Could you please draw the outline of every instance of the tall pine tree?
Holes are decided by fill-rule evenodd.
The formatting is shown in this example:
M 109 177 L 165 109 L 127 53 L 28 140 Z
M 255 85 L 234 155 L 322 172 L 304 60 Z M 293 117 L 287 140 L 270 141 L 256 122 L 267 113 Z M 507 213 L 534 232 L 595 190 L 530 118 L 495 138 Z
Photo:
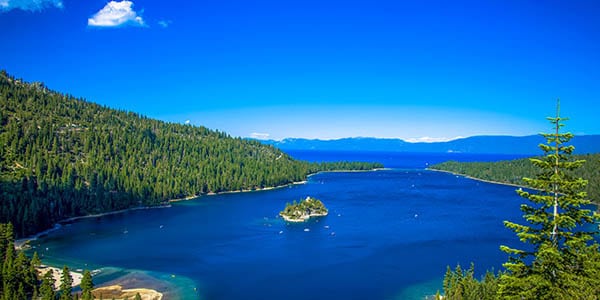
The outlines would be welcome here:
M 585 161 L 571 159 L 574 147 L 566 144 L 574 136 L 570 133 L 560 133 L 566 119 L 560 116 L 560 102 L 558 102 L 556 116 L 547 119 L 553 124 L 553 133 L 543 135 L 548 143 L 539 145 L 546 155 L 541 159 L 530 159 L 533 164 L 539 168 L 540 172 L 535 178 L 524 178 L 525 183 L 537 191 L 531 192 L 519 189 L 518 194 L 531 202 L 520 207 L 528 224 L 524 225 L 506 221 L 505 226 L 515 231 L 521 242 L 528 244 L 521 249 L 501 245 L 501 250 L 509 254 L 509 259 L 504 265 L 508 272 L 501 275 L 498 294 L 502 299 L 589 299 L 596 299 L 600 292 L 600 260 L 597 243 L 593 242 L 594 222 L 598 220 L 598 215 L 587 208 L 590 202 L 583 190 L 587 183 L 585 179 L 573 177 L 572 171 L 580 167 Z
M 72 286 L 73 280 L 70 274 L 70 269 L 66 266 L 64 266 L 62 270 L 61 280 L 60 291 L 61 295 L 60 296 L 60 300 L 71 300 L 72 298 L 71 294 L 72 292 Z
M 84 300 L 91 300 L 93 299 L 92 292 L 94 285 L 92 279 L 91 274 L 89 270 L 85 270 L 83 274 L 82 280 L 80 286 L 82 290 L 82 294 L 81 299 Z
M 41 285 L 39 289 L 39 293 L 41 297 L 41 300 L 55 300 L 55 298 L 54 285 L 55 281 L 53 277 L 53 272 L 50 268 L 43 276 Z

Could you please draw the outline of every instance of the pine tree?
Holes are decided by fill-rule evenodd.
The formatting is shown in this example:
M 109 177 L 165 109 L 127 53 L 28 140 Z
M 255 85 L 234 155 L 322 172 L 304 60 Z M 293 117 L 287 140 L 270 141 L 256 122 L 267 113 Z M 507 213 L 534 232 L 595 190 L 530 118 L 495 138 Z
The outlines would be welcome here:
M 546 155 L 542 158 L 530 160 L 541 172 L 534 178 L 524 178 L 525 183 L 538 191 L 534 192 L 518 189 L 518 194 L 532 202 L 521 206 L 525 220 L 530 224 L 524 225 L 506 221 L 505 226 L 513 230 L 522 242 L 529 244 L 522 249 L 516 249 L 501 245 L 501 250 L 509 254 L 509 259 L 504 265 L 508 272 L 500 277 L 498 294 L 500 298 L 515 299 L 586 299 L 592 295 L 600 295 L 600 259 L 597 245 L 593 240 L 592 224 L 598 219 L 598 215 L 585 207 L 591 203 L 583 189 L 588 181 L 573 176 L 571 172 L 583 164 L 584 160 L 573 160 L 571 157 L 574 147 L 565 144 L 574 136 L 570 133 L 560 133 L 565 118 L 560 117 L 560 105 L 558 101 L 556 117 L 548 118 L 553 125 L 554 132 L 550 134 L 543 134 L 548 143 L 539 145 Z
M 82 290 L 82 294 L 81 299 L 84 300 L 91 300 L 93 299 L 92 292 L 94 286 L 93 283 L 90 271 L 89 270 L 85 270 L 83 274 L 82 280 L 80 286 Z
M 37 268 L 41 266 L 41 261 L 38 255 L 35 251 L 29 263 L 29 280 L 33 282 L 32 289 L 33 296 L 37 296 L 38 292 L 38 283 L 40 279 L 38 273 Z M 31 298 L 36 300 L 36 297 Z
M 60 290 L 61 293 L 60 300 L 72 300 L 72 295 L 71 297 L 72 290 L 72 286 L 73 280 L 70 274 L 70 270 L 67 266 L 63 266 L 62 272 Z
M 55 282 L 53 276 L 53 272 L 50 268 L 43 276 L 39 291 L 41 299 L 42 300 L 55 300 L 54 284 Z
M 17 282 L 18 278 L 16 272 L 14 264 L 15 256 L 15 251 L 13 243 L 9 242 L 7 246 L 3 264 L 2 269 L 2 283 L 3 287 L 4 299 L 12 299 L 15 297 L 15 293 L 17 289 Z
M 19 293 L 25 295 L 32 295 L 33 292 L 37 285 L 36 270 L 29 267 L 31 263 L 23 251 L 19 251 L 15 260 L 14 267 L 16 276 L 19 283 Z M 18 297 L 21 299 L 24 297 Z

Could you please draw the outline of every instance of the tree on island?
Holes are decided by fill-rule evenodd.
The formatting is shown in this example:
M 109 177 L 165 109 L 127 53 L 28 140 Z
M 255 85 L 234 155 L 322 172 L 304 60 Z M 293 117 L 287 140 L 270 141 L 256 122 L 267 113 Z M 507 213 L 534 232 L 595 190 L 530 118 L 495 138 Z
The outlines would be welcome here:
M 324 216 L 328 214 L 328 210 L 320 200 L 311 197 L 307 197 L 307 198 L 298 202 L 295 201 L 291 204 L 287 203 L 283 211 L 280 212 L 280 214 L 285 220 L 295 222 L 300 222 L 306 220 L 312 216 Z
M 509 254 L 509 261 L 503 265 L 508 271 L 500 277 L 499 292 L 500 298 L 513 299 L 585 299 L 600 294 L 600 257 L 597 243 L 593 241 L 593 235 L 597 232 L 594 223 L 599 220 L 598 215 L 585 207 L 591 204 L 583 190 L 587 184 L 587 180 L 572 176 L 572 171 L 580 167 L 585 161 L 570 159 L 574 149 L 573 145 L 565 145 L 574 135 L 570 133 L 560 133 L 560 128 L 564 126 L 563 121 L 568 119 L 560 117 L 560 104 L 558 101 L 556 117 L 548 118 L 554 126 L 555 133 L 543 134 L 548 143 L 539 145 L 546 155 L 541 159 L 531 159 L 532 163 L 540 169 L 540 173 L 534 178 L 524 178 L 524 182 L 538 191 L 532 192 L 519 189 L 518 194 L 533 203 L 521 205 L 521 210 L 525 213 L 524 218 L 529 224 L 525 225 L 505 221 L 505 226 L 515 231 L 521 241 L 530 245 L 525 249 L 517 249 L 502 245 L 501 250 Z

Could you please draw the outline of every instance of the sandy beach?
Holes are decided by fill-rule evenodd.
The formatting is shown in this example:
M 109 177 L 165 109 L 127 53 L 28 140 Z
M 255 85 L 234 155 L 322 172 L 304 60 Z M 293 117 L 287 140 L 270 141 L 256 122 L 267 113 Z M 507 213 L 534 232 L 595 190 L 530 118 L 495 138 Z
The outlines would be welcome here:
M 48 266 L 42 266 L 36 269 L 41 278 L 43 276 L 50 270 L 54 271 L 53 272 L 53 277 L 55 282 L 54 285 L 55 289 L 58 289 L 60 287 L 62 274 L 62 270 L 63 269 L 54 267 Z M 82 273 L 70 271 L 71 272 L 69 272 L 73 280 L 72 285 L 73 287 L 78 286 L 80 285 L 83 275 Z
M 97 299 L 133 299 L 138 292 L 143 300 L 163 300 L 163 294 L 154 289 L 144 288 L 132 288 L 124 289 L 120 284 L 111 284 L 113 285 L 95 288 L 92 293 Z M 57 291 L 60 287 L 62 275 L 62 269 L 60 268 L 48 266 L 42 266 L 36 269 L 41 277 L 51 269 L 53 273 L 54 287 Z M 83 275 L 82 273 L 70 271 L 70 274 L 73 280 L 72 287 L 80 286 Z
M 113 299 L 117 300 L 124 299 L 132 299 L 139 293 L 142 300 L 163 300 L 163 294 L 155 290 L 143 288 L 139 288 L 125 289 L 120 285 L 112 285 L 110 286 L 102 287 L 94 289 L 92 293 L 95 298 L 102 299 Z

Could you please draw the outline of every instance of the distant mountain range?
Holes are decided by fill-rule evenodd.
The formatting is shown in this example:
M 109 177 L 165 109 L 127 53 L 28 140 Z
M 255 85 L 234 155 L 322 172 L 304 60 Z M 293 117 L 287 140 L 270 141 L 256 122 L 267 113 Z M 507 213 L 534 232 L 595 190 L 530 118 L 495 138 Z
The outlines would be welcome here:
M 541 135 L 521 136 L 476 136 L 444 142 L 436 142 L 428 143 L 422 142 L 412 143 L 401 139 L 367 138 L 362 137 L 356 138 L 347 138 L 332 140 L 289 138 L 280 141 L 270 140 L 261 140 L 263 144 L 272 145 L 282 150 L 310 150 L 333 151 L 375 151 L 398 152 L 444 153 L 453 152 L 459 153 L 496 154 L 541 154 L 541 150 L 537 146 L 545 141 Z M 572 139 L 570 144 L 576 147 L 575 153 L 581 154 L 592 153 L 600 153 L 600 135 L 581 135 Z

